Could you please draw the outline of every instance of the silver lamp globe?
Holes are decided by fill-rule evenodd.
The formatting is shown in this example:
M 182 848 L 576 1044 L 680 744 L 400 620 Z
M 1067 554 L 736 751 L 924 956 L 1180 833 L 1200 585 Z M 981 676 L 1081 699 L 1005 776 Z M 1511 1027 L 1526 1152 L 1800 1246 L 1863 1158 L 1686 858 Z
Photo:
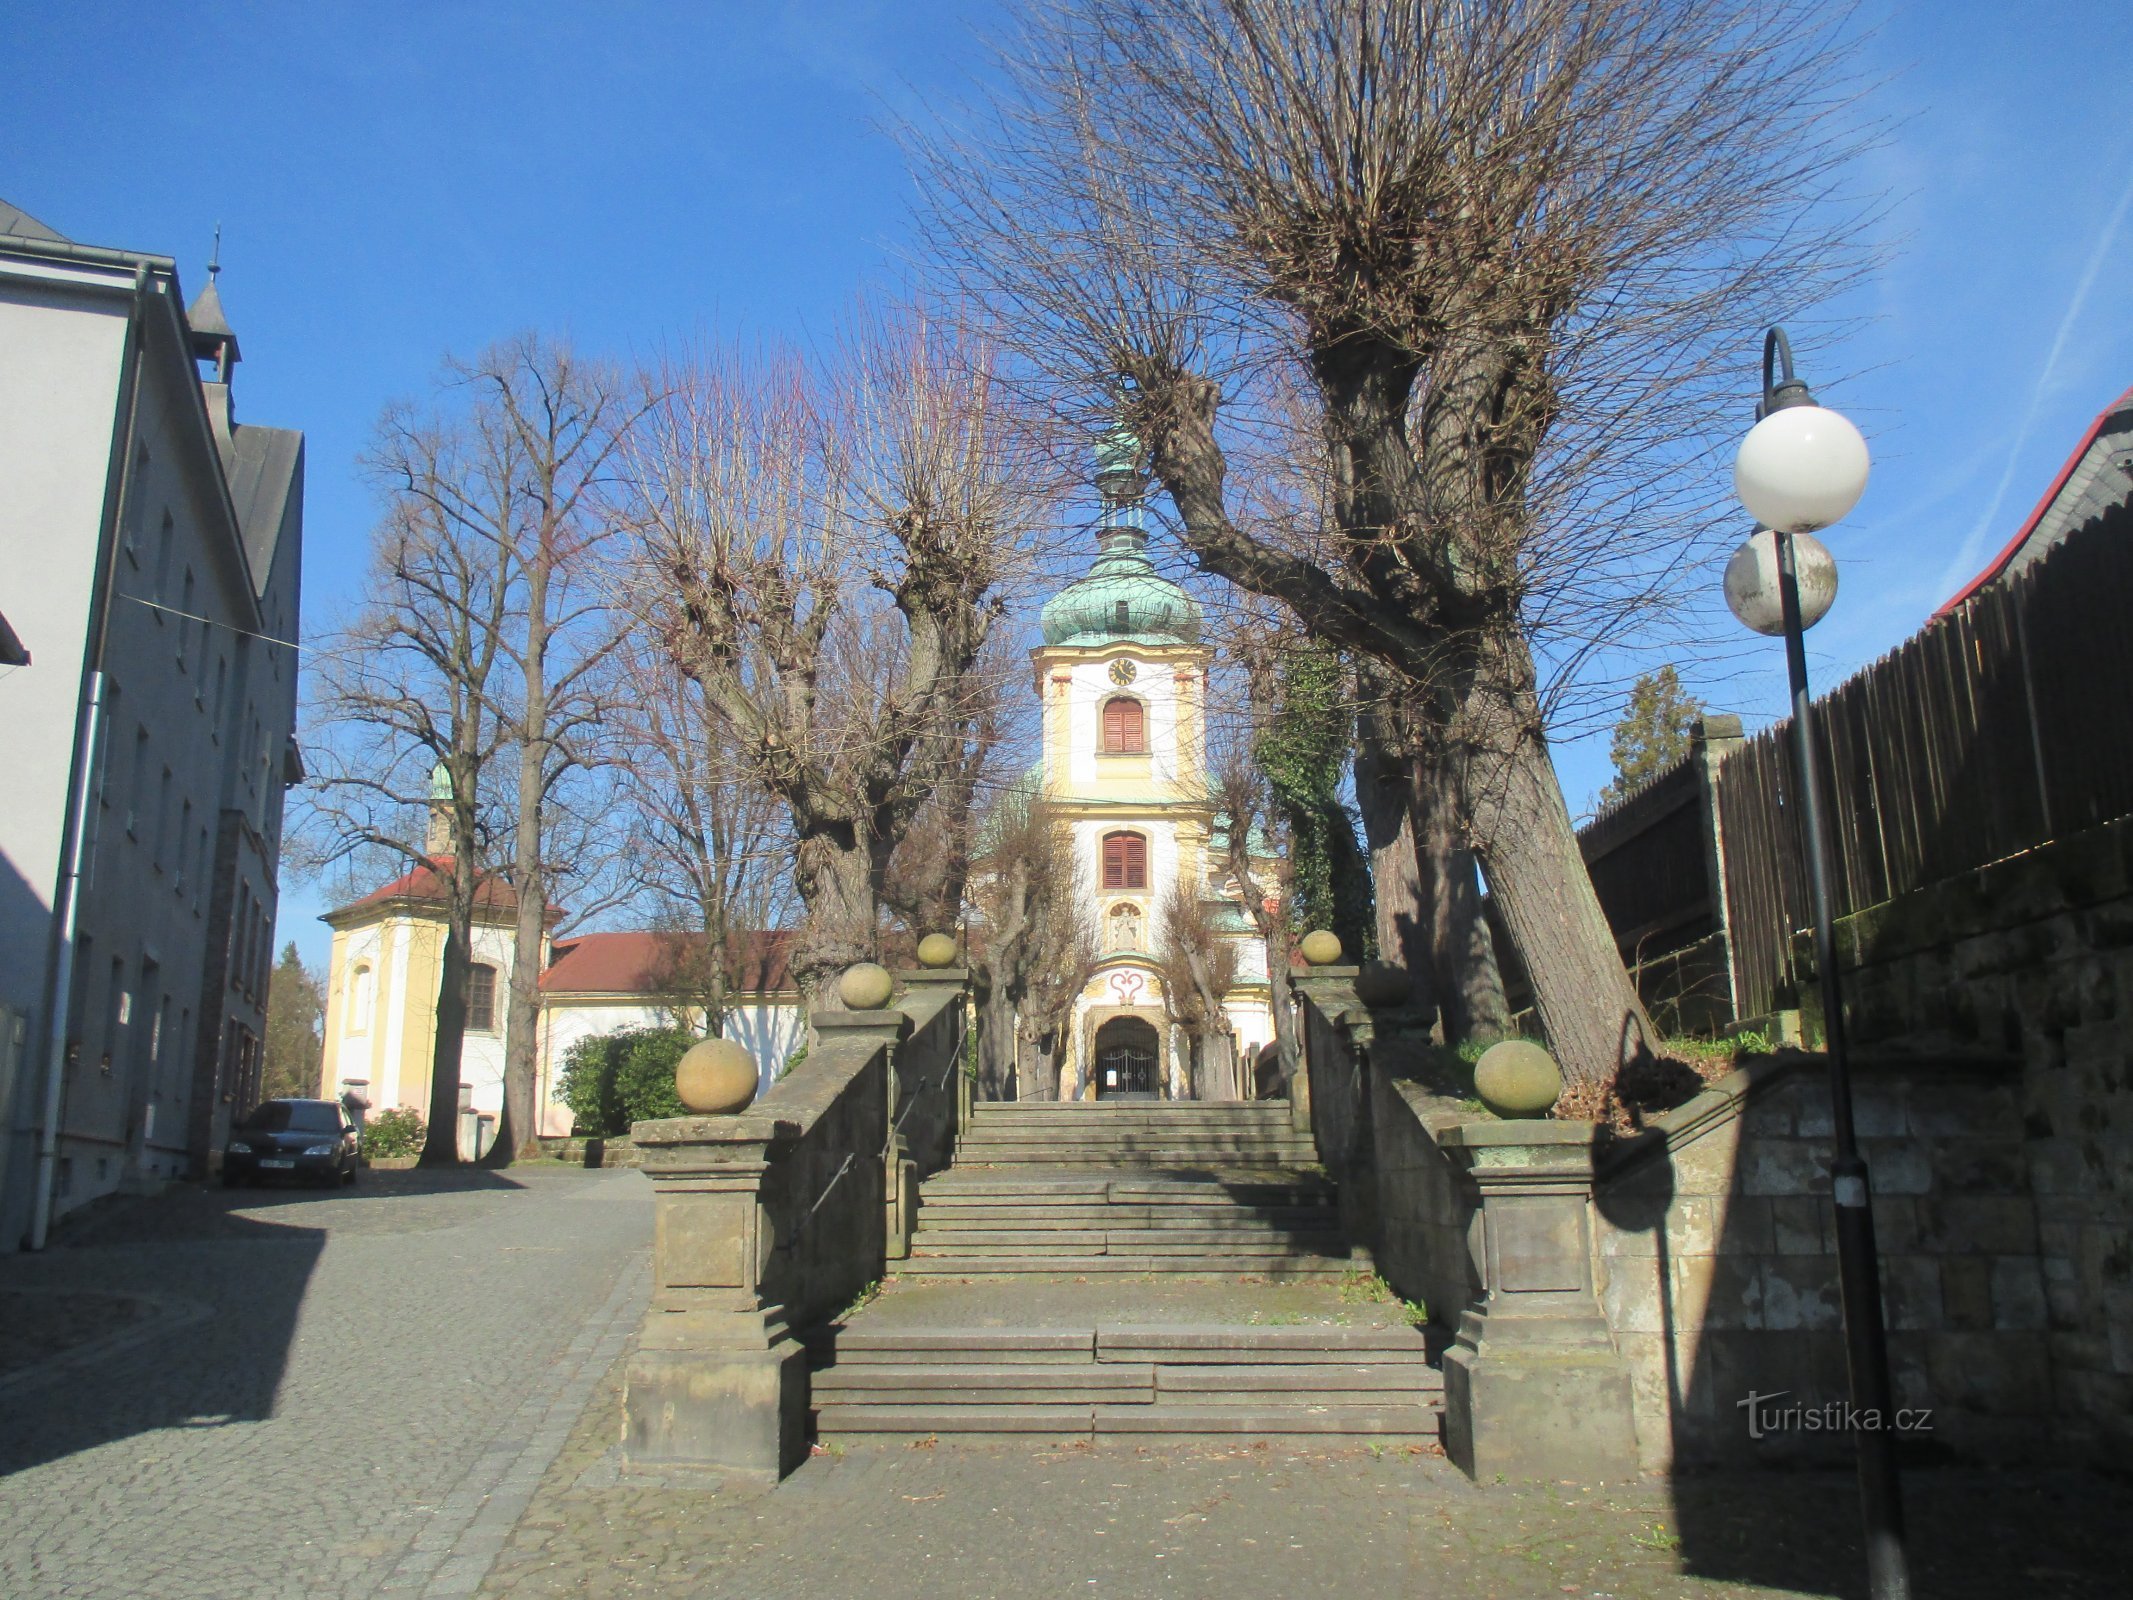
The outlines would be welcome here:
M 1766 528 L 1757 530 L 1730 558 L 1722 579 L 1728 608 L 1743 625 L 1765 636 L 1779 637 L 1784 631 L 1776 533 Z M 1803 631 L 1815 625 L 1832 608 L 1838 589 L 1838 567 L 1830 551 L 1810 534 L 1790 534 Z
M 1761 526 L 1793 533 L 1811 533 L 1840 521 L 1859 501 L 1867 482 L 1871 462 L 1866 444 L 1856 427 L 1841 414 L 1814 404 L 1795 404 L 1771 411 L 1741 440 L 1733 475 L 1739 499 Z

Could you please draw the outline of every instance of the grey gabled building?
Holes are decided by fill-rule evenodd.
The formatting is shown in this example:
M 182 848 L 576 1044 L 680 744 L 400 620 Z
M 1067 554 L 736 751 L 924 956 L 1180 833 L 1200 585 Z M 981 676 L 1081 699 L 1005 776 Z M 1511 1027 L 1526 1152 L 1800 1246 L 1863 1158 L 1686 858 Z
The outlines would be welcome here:
M 224 316 L 214 275 L 188 311 L 170 258 L 76 243 L 0 202 L 0 607 L 16 646 L 0 666 L 0 1192 L 0 1251 L 40 1237 L 50 1218 L 101 1194 L 204 1173 L 231 1120 L 258 1092 L 285 787 L 302 776 L 294 735 L 304 460 L 302 434 L 238 421 L 231 398 L 239 341 Z

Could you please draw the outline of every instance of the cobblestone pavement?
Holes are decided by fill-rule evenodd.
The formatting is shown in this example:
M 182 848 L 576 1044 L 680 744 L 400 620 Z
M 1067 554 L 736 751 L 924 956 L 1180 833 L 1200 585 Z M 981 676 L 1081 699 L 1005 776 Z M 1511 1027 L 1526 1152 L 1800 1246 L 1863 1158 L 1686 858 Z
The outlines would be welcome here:
M 638 1174 L 530 1168 L 508 1176 L 369 1172 L 352 1192 L 178 1190 L 69 1223 L 48 1253 L 0 1259 L 0 1314 L 62 1306 L 79 1331 L 71 1350 L 0 1375 L 0 1592 L 10 1600 L 50 1597 L 253 1597 L 471 1594 L 637 1321 L 646 1291 L 650 1188 Z M 133 1302 L 98 1320 L 91 1290 Z
M 1059 1600 L 1079 1596 L 1307 1600 L 1319 1596 L 1413 1596 L 1420 1600 L 1508 1600 L 1578 1594 L 1590 1600 L 1755 1600 L 1860 1594 L 1856 1496 L 1849 1473 L 1800 1471 L 1619 1486 L 1474 1486 L 1436 1452 L 1402 1449 L 883 1442 L 822 1451 L 777 1489 L 728 1488 L 713 1478 L 624 1472 L 618 1458 L 620 1369 L 610 1372 L 484 1583 L 482 1595 L 517 1600 L 775 1600 L 862 1595 L 868 1600 Z M 1920 1597 L 2119 1599 L 2133 1554 L 2133 1487 L 2092 1476 L 1936 1470 L 1909 1480 Z

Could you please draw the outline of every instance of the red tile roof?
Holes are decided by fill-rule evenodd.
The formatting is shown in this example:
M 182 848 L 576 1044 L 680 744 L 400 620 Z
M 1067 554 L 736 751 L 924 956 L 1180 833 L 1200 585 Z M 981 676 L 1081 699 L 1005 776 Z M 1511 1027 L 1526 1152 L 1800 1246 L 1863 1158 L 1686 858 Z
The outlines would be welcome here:
M 454 857 L 435 856 L 361 898 L 324 914 L 323 920 L 333 922 L 353 917 L 357 913 L 403 901 L 444 902 L 450 897 L 448 876 Z M 474 899 L 475 909 L 507 916 L 515 914 L 518 903 L 517 889 L 499 873 L 483 873 L 477 880 Z M 563 909 L 552 905 L 547 910 L 551 925 L 562 918 Z
M 676 978 L 698 960 L 705 944 L 703 935 L 667 932 L 633 931 L 580 934 L 554 942 L 551 962 L 540 978 L 541 991 L 552 994 L 668 994 L 688 985 Z M 787 965 L 794 934 L 788 930 L 735 933 L 729 939 L 729 976 L 742 992 L 790 992 L 794 988 Z

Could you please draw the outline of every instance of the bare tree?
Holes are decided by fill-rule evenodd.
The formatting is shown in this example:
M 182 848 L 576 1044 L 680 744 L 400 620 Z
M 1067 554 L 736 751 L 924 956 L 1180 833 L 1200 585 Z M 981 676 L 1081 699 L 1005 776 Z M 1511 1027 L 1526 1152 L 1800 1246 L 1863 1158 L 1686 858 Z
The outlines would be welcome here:
M 737 981 L 747 976 L 736 969 L 749 935 L 783 925 L 789 908 L 791 845 L 782 803 L 763 785 L 735 747 L 732 730 L 693 680 L 654 641 L 638 636 L 619 660 L 618 708 L 609 730 L 619 753 L 614 767 L 629 822 L 631 877 L 639 903 L 650 902 L 652 920 L 673 935 L 657 981 L 661 991 L 686 1002 L 695 1022 L 710 1036 L 722 1036 Z
M 1226 830 L 1223 870 L 1264 950 L 1276 1046 L 1283 1082 L 1292 1082 L 1303 1064 L 1290 973 L 1295 932 L 1281 860 L 1277 855 L 1254 860 L 1251 843 L 1262 816 L 1272 820 L 1274 814 L 1263 775 L 1241 759 L 1224 763 L 1215 784 Z
M 929 795 L 966 764 L 979 715 L 973 671 L 999 610 L 998 586 L 1023 547 L 1040 498 L 985 346 L 911 312 L 861 319 L 831 373 L 812 373 L 790 357 L 749 363 L 732 354 L 668 368 L 651 381 L 664 398 L 632 456 L 627 511 L 641 538 L 639 601 L 682 669 L 701 685 L 759 780 L 788 806 L 795 843 L 794 879 L 808 913 L 793 972 L 809 993 L 830 973 L 875 953 L 889 861 Z
M 1221 936 L 1203 888 L 1181 873 L 1173 880 L 1159 907 L 1158 955 L 1172 1014 L 1192 1044 L 1187 1098 L 1212 1101 L 1232 1101 L 1243 1097 L 1237 1076 L 1234 1031 L 1223 1002 L 1236 981 L 1235 940 Z
M 300 823 L 304 852 L 313 866 L 397 857 L 433 877 L 442 889 L 446 934 L 441 956 L 423 1166 L 456 1165 L 460 1083 L 474 908 L 493 840 L 510 826 L 484 799 L 483 782 L 509 737 L 510 724 L 500 700 L 515 576 L 511 547 L 474 534 L 445 509 L 482 470 L 478 443 L 460 423 L 394 405 L 381 419 L 364 466 L 385 497 L 364 598 L 355 620 L 316 661 L 311 677 L 312 774 Z
M 507 1165 L 537 1134 L 539 983 L 550 918 L 552 797 L 592 759 L 589 743 L 609 709 L 600 668 L 619 641 L 618 613 L 609 603 L 596 563 L 609 526 L 597 508 L 605 472 L 643 406 L 611 368 L 579 357 L 568 346 L 528 333 L 500 343 L 469 364 L 447 363 L 451 380 L 464 394 L 473 473 L 429 485 L 439 515 L 506 554 L 512 577 L 512 616 L 505 649 L 518 671 L 507 719 L 517 767 L 511 874 L 516 902 L 506 1033 L 502 1113 L 486 1164 Z
M 1544 740 L 1549 697 L 1531 646 L 1542 637 L 1572 666 L 1664 607 L 1671 581 L 1716 525 L 1713 485 L 1693 469 L 1733 411 L 1743 336 L 1780 301 L 1797 311 L 1844 276 L 1856 214 L 1829 209 L 1851 94 L 1831 8 L 1806 0 L 1199 0 L 1078 0 L 1030 14 L 1004 65 L 1004 87 L 969 135 L 917 140 L 935 236 L 959 285 L 987 298 L 1062 405 L 1092 406 L 1117 380 L 1185 543 L 1205 568 L 1291 606 L 1315 634 L 1384 664 L 1427 741 L 1411 781 L 1450 805 L 1534 977 L 1542 1023 L 1572 1079 L 1601 1081 L 1646 1044 L 1650 1029 L 1583 870 Z M 1247 515 L 1250 497 L 1229 482 L 1260 448 L 1295 455 L 1262 402 L 1272 372 L 1300 373 L 1313 396 L 1334 534 L 1330 550 L 1301 546 Z
M 1075 1000 L 1094 968 L 1098 953 L 1089 886 L 1077 865 L 1067 829 L 1021 787 L 1005 794 L 986 819 L 969 893 L 979 920 L 969 956 L 981 1004 L 979 1097 L 1045 1100 L 1056 1098 L 1058 1073 Z M 1042 1071 L 1023 1072 L 1020 1065 L 1039 1051 L 1046 1057 Z

